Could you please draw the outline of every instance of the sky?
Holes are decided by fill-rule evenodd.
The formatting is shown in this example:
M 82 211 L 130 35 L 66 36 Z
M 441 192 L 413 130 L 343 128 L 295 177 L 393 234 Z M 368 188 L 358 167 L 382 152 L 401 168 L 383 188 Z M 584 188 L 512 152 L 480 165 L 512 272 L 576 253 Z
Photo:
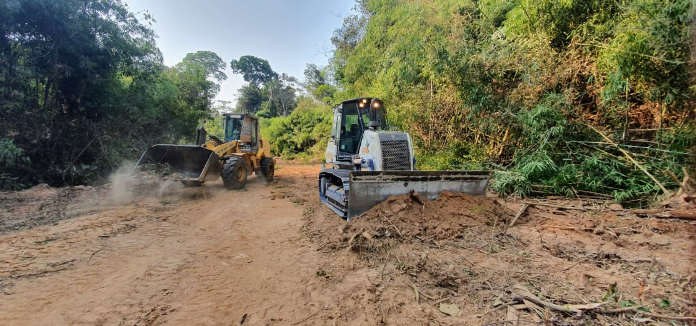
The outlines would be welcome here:
M 335 29 L 341 26 L 343 19 L 352 13 L 355 0 L 174 0 L 124 0 L 131 12 L 138 13 L 137 17 L 142 19 L 145 10 L 155 18 L 153 28 L 158 36 L 157 43 L 163 54 L 165 65 L 172 66 L 180 62 L 189 53 L 200 51 L 213 51 L 227 63 L 227 80 L 223 82 L 217 100 L 232 101 L 232 106 L 236 105 L 237 90 L 245 83 L 241 75 L 234 75 L 229 67 L 230 61 L 245 55 L 251 55 L 267 60 L 273 70 L 280 74 L 285 73 L 303 80 L 306 63 L 314 63 L 320 66 L 326 65 L 332 50 L 330 39 Z

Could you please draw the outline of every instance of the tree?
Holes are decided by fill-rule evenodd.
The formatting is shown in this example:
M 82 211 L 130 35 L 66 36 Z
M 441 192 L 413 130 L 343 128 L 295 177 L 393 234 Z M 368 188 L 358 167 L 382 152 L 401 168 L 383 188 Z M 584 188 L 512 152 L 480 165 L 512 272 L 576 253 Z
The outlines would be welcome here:
M 331 37 L 331 41 L 337 51 L 342 52 L 351 52 L 358 44 L 365 34 L 366 28 L 371 14 L 368 9 L 368 5 L 369 1 L 365 0 L 357 0 L 353 9 L 358 13 L 344 18 L 342 26 L 336 29 Z
M 177 67 L 178 69 L 183 70 L 190 69 L 194 67 L 201 67 L 205 69 L 205 74 L 207 78 L 211 78 L 219 82 L 226 80 L 227 76 L 224 72 L 226 65 L 224 61 L 215 53 L 210 51 L 199 51 L 195 53 L 188 53 L 182 61 Z
M 268 99 L 264 104 L 263 114 L 258 114 L 267 117 L 286 116 L 292 112 L 297 105 L 296 92 L 295 85 L 298 83 L 296 79 L 283 73 L 280 78 L 274 79 L 266 83 L 264 90 L 268 95 Z
M 278 78 L 278 74 L 272 70 L 270 65 L 267 60 L 261 59 L 257 57 L 249 55 L 246 55 L 239 58 L 239 60 L 232 60 L 230 64 L 232 71 L 236 74 L 242 74 L 245 81 L 255 85 L 260 86 L 275 78 Z
M 262 103 L 266 101 L 267 99 L 260 88 L 255 84 L 251 83 L 243 86 L 238 90 L 238 96 L 236 108 L 236 112 L 254 114 L 261 110 Z
M 248 85 L 242 86 L 238 91 L 237 111 L 256 114 L 262 117 L 275 117 L 280 115 L 285 116 L 291 113 L 297 105 L 296 94 L 296 89 L 298 82 L 296 78 L 283 73 L 279 74 L 273 71 L 266 60 L 252 56 L 247 55 L 231 62 L 232 69 L 235 74 L 242 74 Z
M 302 86 L 317 100 L 328 104 L 332 102 L 334 94 L 336 91 L 336 87 L 330 84 L 327 77 L 328 73 L 326 69 L 319 68 L 316 64 L 307 64 L 304 72 L 305 80 Z
M 174 66 L 173 72 L 175 73 L 174 77 L 184 97 L 183 99 L 189 106 L 202 113 L 207 113 L 212 110 L 213 101 L 220 89 L 220 82 L 226 80 L 227 76 L 224 72 L 226 65 L 222 59 L 215 52 L 205 51 L 199 51 L 195 53 L 188 53 L 182 62 Z

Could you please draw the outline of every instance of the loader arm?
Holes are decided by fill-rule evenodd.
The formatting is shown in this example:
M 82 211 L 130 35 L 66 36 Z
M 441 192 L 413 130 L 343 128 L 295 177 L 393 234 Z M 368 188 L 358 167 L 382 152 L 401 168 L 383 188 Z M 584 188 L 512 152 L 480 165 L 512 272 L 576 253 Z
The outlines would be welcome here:
M 238 145 L 238 141 L 233 141 L 221 144 L 215 141 L 210 141 L 205 144 L 204 147 L 213 151 L 217 156 L 222 157 L 227 156 L 233 152 L 234 152 Z

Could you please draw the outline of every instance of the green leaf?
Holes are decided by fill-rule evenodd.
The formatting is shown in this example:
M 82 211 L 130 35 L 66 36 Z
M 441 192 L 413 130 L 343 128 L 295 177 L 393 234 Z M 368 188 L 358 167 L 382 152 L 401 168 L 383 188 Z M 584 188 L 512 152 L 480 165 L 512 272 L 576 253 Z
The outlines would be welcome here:
M 607 302 L 610 300 L 616 300 L 615 296 L 616 290 L 616 283 L 612 283 L 609 288 L 605 294 L 602 300 L 603 302 Z

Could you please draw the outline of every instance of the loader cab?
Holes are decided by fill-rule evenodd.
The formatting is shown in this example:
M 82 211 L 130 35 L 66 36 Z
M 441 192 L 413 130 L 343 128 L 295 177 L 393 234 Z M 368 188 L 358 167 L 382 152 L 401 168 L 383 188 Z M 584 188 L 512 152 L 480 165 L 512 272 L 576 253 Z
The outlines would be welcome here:
M 351 157 L 357 154 L 365 130 L 381 130 L 386 129 L 386 118 L 381 100 L 374 98 L 358 98 L 345 101 L 334 107 L 334 113 L 331 137 L 327 151 L 326 159 L 327 163 L 335 163 L 340 165 L 351 164 Z
M 245 114 L 225 114 L 224 123 L 224 139 L 226 142 L 235 141 L 239 141 L 242 151 L 254 151 L 259 149 L 259 133 L 258 118 Z

